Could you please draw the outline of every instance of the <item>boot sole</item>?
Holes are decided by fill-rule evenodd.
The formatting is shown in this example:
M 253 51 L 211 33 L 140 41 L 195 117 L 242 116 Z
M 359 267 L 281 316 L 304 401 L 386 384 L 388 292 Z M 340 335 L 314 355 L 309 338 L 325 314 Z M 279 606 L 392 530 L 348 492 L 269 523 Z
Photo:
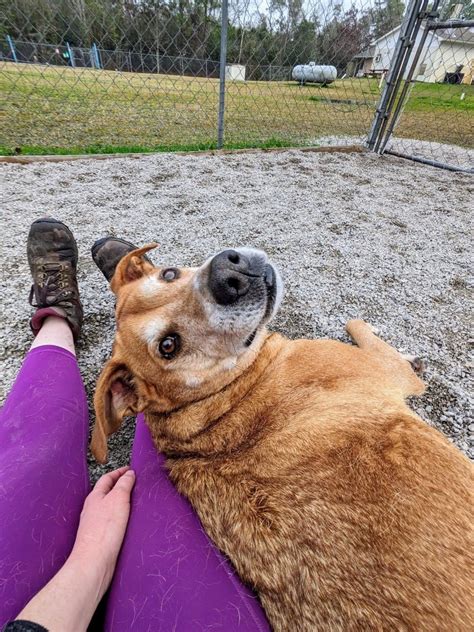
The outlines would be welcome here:
M 91 250 L 91 254 L 95 262 L 95 256 L 97 252 L 104 243 L 111 240 L 121 243 L 134 249 L 139 248 L 132 243 L 122 239 L 114 237 L 104 237 L 99 239 L 92 245 Z

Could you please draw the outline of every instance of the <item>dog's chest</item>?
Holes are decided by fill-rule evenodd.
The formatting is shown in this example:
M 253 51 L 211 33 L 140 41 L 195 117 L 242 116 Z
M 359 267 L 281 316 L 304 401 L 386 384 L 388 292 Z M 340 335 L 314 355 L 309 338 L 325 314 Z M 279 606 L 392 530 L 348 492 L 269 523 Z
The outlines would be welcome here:
M 256 547 L 262 547 L 260 553 L 266 555 L 263 550 L 269 531 L 278 518 L 276 503 L 262 483 L 255 478 L 250 470 L 237 472 L 235 468 L 228 468 L 223 464 L 181 462 L 177 459 L 168 461 L 170 476 L 179 491 L 188 498 L 202 521 L 204 528 L 217 545 L 222 550 L 236 563 L 234 559 L 242 560 L 247 556 L 253 557 Z

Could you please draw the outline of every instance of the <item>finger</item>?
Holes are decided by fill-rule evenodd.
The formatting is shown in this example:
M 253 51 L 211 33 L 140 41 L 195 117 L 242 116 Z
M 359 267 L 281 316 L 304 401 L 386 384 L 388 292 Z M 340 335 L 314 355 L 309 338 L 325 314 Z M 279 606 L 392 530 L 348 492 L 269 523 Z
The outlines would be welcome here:
M 134 485 L 136 479 L 135 472 L 130 469 L 124 473 L 119 479 L 116 483 L 113 489 L 113 492 L 124 493 L 129 497 Z
M 129 470 L 129 466 L 125 466 L 104 475 L 99 479 L 94 487 L 93 491 L 103 496 L 110 492 L 113 488 L 116 483 L 120 478 L 123 475 Z

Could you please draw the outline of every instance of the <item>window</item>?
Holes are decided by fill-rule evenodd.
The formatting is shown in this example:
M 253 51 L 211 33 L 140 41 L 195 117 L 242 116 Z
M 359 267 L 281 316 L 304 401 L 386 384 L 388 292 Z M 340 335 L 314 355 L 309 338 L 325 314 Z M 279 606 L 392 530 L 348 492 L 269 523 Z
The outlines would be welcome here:
M 377 54 L 375 57 L 375 63 L 380 63 L 381 59 L 381 54 Z
M 418 75 L 422 75 L 424 76 L 426 71 L 427 65 L 426 63 L 422 64 L 421 64 L 419 68 Z

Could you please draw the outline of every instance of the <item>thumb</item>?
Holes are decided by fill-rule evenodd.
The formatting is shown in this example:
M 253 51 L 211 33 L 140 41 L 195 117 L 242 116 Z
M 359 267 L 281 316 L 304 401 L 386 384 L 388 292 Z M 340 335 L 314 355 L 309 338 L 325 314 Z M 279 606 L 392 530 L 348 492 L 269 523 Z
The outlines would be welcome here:
M 129 496 L 133 488 L 136 478 L 134 470 L 127 470 L 118 480 L 114 486 L 113 492 L 117 491 L 120 493 L 124 493 Z

